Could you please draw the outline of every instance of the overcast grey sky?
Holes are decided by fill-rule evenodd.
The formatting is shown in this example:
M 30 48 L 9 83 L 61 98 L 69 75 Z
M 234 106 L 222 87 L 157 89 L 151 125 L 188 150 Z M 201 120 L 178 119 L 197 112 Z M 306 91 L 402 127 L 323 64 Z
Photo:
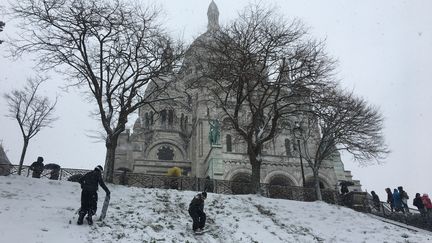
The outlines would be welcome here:
M 432 1 L 369 0 L 357 1 L 327 0 L 292 1 L 288 0 L 264 1 L 278 8 L 279 12 L 288 18 L 300 18 L 309 27 L 312 34 L 319 39 L 326 39 L 328 53 L 339 60 L 338 75 L 343 87 L 354 90 L 357 95 L 365 97 L 370 103 L 379 106 L 385 117 L 385 131 L 386 140 L 392 152 L 383 164 L 361 167 L 352 162 L 350 155 L 343 155 L 345 169 L 351 170 L 355 179 L 360 180 L 364 190 L 375 190 L 383 201 L 385 199 L 384 187 L 394 188 L 400 185 L 404 186 L 413 199 L 415 192 L 432 193 L 430 178 L 432 164 L 429 154 L 432 149 L 430 141 L 432 134 L 432 117 L 430 105 L 432 101 L 431 83 L 432 71 L 432 14 Z M 44 129 L 30 143 L 25 162 L 26 166 L 34 161 L 37 156 L 44 156 L 46 163 L 54 162 L 64 167 L 83 168 L 92 168 L 97 164 L 103 164 L 105 153 L 104 142 L 97 143 L 86 135 L 99 128 L 99 122 L 88 117 L 92 106 L 84 101 L 76 90 L 64 94 L 57 88 L 64 84 L 61 76 L 53 73 L 52 79 L 42 87 L 46 95 L 53 97 L 60 95 L 56 113 L 60 118 L 53 127 Z M 189 42 L 205 31 L 207 23 L 207 10 L 210 0 L 156 0 L 165 10 L 165 24 L 175 37 L 180 37 Z M 14 87 L 21 87 L 28 76 L 34 75 L 30 57 L 26 56 L 15 62 L 3 57 L 8 47 L 6 42 L 0 48 L 0 93 L 7 92 Z M 22 144 L 22 139 L 17 123 L 5 117 L 6 109 L 4 99 L 0 98 L 0 136 L 9 158 L 14 164 L 18 163 Z M 234 18 L 237 12 L 250 2 L 246 0 L 216 0 L 222 24 Z M 9 21 L 0 39 L 17 31 Z M 5 4 L 7 0 L 0 0 L 0 4 Z

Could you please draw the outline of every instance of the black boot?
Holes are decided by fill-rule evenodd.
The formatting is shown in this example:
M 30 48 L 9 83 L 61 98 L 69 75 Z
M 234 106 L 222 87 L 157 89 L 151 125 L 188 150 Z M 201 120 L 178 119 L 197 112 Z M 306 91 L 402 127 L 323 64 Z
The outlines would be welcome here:
M 77 223 L 78 225 L 82 225 L 83 224 L 83 220 L 85 215 L 85 213 L 81 213 L 80 211 L 79 216 Z
M 90 215 L 88 215 L 86 219 L 87 219 L 88 224 L 91 225 L 93 224 L 92 216 Z

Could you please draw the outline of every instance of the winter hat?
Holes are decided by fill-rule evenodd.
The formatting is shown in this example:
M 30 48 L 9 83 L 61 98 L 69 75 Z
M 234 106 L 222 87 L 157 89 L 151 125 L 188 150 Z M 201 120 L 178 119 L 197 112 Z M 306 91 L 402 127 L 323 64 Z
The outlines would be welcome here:
M 207 193 L 205 191 L 201 193 L 203 197 L 203 198 L 207 198 Z
M 101 173 L 103 171 L 103 167 L 101 165 L 97 165 L 99 166 L 95 167 L 95 170 L 99 170 Z
M 37 160 L 37 162 L 43 162 L 44 161 L 43 157 L 38 157 Z

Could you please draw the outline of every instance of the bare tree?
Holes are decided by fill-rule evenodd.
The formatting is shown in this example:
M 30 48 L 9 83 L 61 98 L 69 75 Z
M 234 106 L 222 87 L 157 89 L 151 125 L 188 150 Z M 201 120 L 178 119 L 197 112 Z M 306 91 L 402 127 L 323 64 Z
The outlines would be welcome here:
M 230 24 L 222 28 L 213 30 L 207 37 L 197 41 L 194 56 L 195 63 L 201 71 L 199 80 L 192 83 L 191 87 L 204 87 L 209 94 L 209 102 L 214 102 L 216 106 L 221 108 L 236 132 L 247 144 L 247 152 L 252 169 L 252 191 L 257 192 L 259 188 L 263 146 L 277 135 L 280 129 L 285 128 L 290 119 L 303 109 L 305 91 L 313 92 L 315 86 L 329 85 L 334 62 L 323 52 L 323 44 L 310 38 L 305 28 L 300 21 L 296 20 L 289 22 L 276 15 L 275 11 L 258 6 L 251 5 L 242 12 L 237 19 Z
M 0 32 L 2 32 L 5 25 L 6 24 L 2 21 L 0 21 Z M 3 42 L 3 40 L 0 40 L 0 44 L 4 43 Z
M 313 172 L 314 178 L 314 185 L 317 195 L 318 200 L 322 200 L 321 190 L 319 184 L 319 173 L 322 163 L 327 160 L 331 161 L 333 156 L 339 154 L 338 151 L 346 151 L 353 155 L 354 159 L 361 163 L 369 162 L 374 160 L 379 161 L 384 158 L 389 152 L 385 144 L 382 132 L 383 128 L 383 116 L 377 108 L 367 104 L 366 100 L 354 96 L 352 92 L 346 92 L 336 88 L 324 89 L 320 96 L 311 97 L 311 108 L 307 115 L 303 116 L 304 120 L 297 125 L 301 132 L 301 136 L 303 156 L 308 163 Z
M 54 109 L 57 103 L 57 99 L 53 102 L 50 101 L 48 97 L 40 96 L 37 93 L 40 86 L 46 79 L 38 77 L 39 78 L 29 78 L 25 87 L 20 90 L 13 90 L 9 93 L 3 95 L 8 104 L 8 118 L 16 119 L 20 128 L 23 139 L 23 145 L 19 165 L 18 174 L 21 174 L 21 170 L 25 157 L 28 145 L 29 145 L 30 139 L 37 135 L 40 131 L 42 129 L 51 125 L 57 118 L 53 116 Z
M 145 104 L 161 101 L 157 99 L 148 99 L 148 97 L 166 97 L 160 95 L 169 83 L 167 76 L 173 71 L 174 63 L 180 57 L 177 46 L 166 34 L 158 22 L 159 9 L 153 8 L 144 8 L 140 5 L 120 0 L 107 1 L 97 0 L 25 0 L 17 2 L 13 7 L 14 14 L 24 20 L 22 27 L 25 31 L 21 42 L 16 42 L 16 53 L 31 52 L 39 53 L 41 67 L 47 68 L 56 67 L 73 80 L 75 85 L 82 87 L 97 106 L 97 112 L 102 125 L 106 133 L 105 144 L 107 150 L 105 160 L 105 175 L 110 183 L 113 178 L 115 152 L 119 135 L 124 131 L 129 115 Z M 150 82 L 152 86 L 145 97 L 144 92 Z

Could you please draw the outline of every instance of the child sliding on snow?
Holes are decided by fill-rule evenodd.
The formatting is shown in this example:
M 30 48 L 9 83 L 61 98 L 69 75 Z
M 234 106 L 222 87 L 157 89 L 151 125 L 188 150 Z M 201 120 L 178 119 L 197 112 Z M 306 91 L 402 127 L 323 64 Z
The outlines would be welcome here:
M 202 232 L 205 225 L 206 219 L 206 215 L 203 210 L 204 208 L 204 201 L 207 197 L 207 193 L 206 192 L 202 192 L 202 193 L 197 194 L 192 200 L 189 206 L 189 214 L 192 218 L 193 222 L 193 224 L 192 228 L 195 233 L 200 233 Z

